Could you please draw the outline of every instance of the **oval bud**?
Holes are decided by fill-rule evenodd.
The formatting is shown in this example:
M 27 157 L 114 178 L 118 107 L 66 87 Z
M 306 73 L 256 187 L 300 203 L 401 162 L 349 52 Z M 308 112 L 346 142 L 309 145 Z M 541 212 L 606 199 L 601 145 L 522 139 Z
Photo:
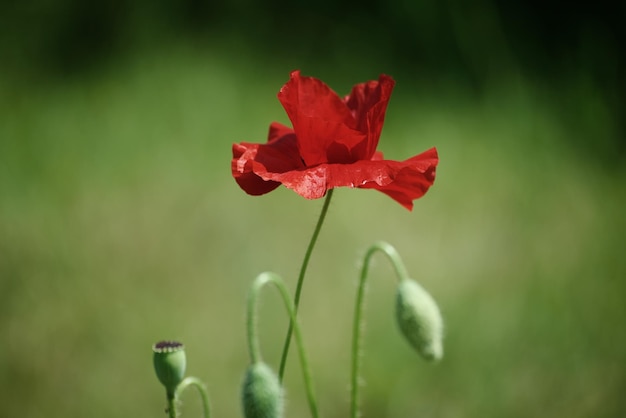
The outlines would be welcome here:
M 245 418 L 279 418 L 283 416 L 283 392 L 282 387 L 276 374 L 264 363 L 258 362 L 249 366 L 243 383 L 242 392 L 242 401 Z
M 153 347 L 154 354 L 153 359 L 155 371 L 159 380 L 165 387 L 169 394 L 173 394 L 177 386 L 183 379 L 186 367 L 186 357 L 183 344 L 175 341 L 163 341 L 156 343 Z
M 407 279 L 401 281 L 397 289 L 396 308 L 396 319 L 401 330 L 408 342 L 427 360 L 440 360 L 443 356 L 443 320 L 437 304 L 430 294 L 414 280 Z

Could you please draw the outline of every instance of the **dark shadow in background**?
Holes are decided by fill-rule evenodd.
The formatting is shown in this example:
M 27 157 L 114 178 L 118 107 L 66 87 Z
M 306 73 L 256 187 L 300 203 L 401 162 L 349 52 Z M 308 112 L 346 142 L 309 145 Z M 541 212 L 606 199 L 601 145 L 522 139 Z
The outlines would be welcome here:
M 38 77 L 71 77 L 105 64 L 117 55 L 143 48 L 154 48 L 173 39 L 198 42 L 237 38 L 244 54 L 259 54 L 260 64 L 285 57 L 307 64 L 314 70 L 316 65 L 335 65 L 341 56 L 352 55 L 376 68 L 435 86 L 443 86 L 452 79 L 478 98 L 490 83 L 511 73 L 519 74 L 557 97 L 561 120 L 577 133 L 574 144 L 612 166 L 620 166 L 626 154 L 626 88 L 625 63 L 626 32 L 624 3 L 587 2 L 583 5 L 525 1 L 481 0 L 470 2 L 459 1 L 370 0 L 352 1 L 320 0 L 313 2 L 274 0 L 259 2 L 252 0 L 217 1 L 197 0 L 119 0 L 92 2 L 77 0 L 29 0 L 0 6 L 0 49 L 5 77 L 17 74 Z M 590 85 L 602 98 L 613 124 L 610 139 L 595 144 L 597 125 L 578 88 L 582 84 Z

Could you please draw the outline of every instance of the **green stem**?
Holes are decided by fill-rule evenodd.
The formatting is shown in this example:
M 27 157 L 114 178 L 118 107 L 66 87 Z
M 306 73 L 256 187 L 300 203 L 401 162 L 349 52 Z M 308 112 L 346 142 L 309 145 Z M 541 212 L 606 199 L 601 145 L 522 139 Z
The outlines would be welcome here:
M 187 377 L 177 386 L 175 394 L 175 398 L 178 398 L 185 389 L 190 386 L 194 386 L 197 388 L 202 400 L 203 408 L 203 414 L 204 418 L 210 418 L 210 404 L 206 387 L 203 382 L 199 379 L 195 377 Z M 171 413 L 169 417 L 172 417 Z
M 297 315 L 295 306 L 291 301 L 289 293 L 279 276 L 270 272 L 260 273 L 253 283 L 248 300 L 247 330 L 248 336 L 248 343 L 250 358 L 253 364 L 261 360 L 256 324 L 256 307 L 260 290 L 266 283 L 272 283 L 278 290 L 288 311 L 290 318 L 298 349 L 305 387 L 306 392 L 311 413 L 314 418 L 318 418 L 318 411 L 316 399 L 313 388 L 311 374 L 300 327 L 297 321 Z
M 169 393 L 169 390 L 166 395 L 167 395 L 167 408 L 166 410 L 168 414 L 169 418 L 177 418 L 178 413 L 177 412 L 177 398 L 175 394 L 176 393 Z
M 329 189 L 327 193 L 319 218 L 308 246 L 301 266 L 294 298 L 294 308 L 297 316 L 301 293 L 304 279 L 310 258 L 322 226 L 333 194 L 333 189 Z M 292 319 L 290 323 L 285 340 L 283 348 L 279 370 L 279 380 L 282 382 L 284 375 L 293 329 L 294 323 Z
M 408 273 L 397 251 L 389 244 L 385 242 L 377 242 L 369 248 L 365 255 L 358 286 L 354 315 L 352 338 L 352 361 L 351 384 L 351 418 L 358 418 L 358 404 L 359 386 L 358 381 L 360 365 L 360 360 L 359 356 L 361 339 L 363 302 L 365 290 L 365 283 L 368 276 L 369 266 L 372 256 L 378 251 L 384 253 L 390 260 L 399 281 L 403 280 L 408 278 Z

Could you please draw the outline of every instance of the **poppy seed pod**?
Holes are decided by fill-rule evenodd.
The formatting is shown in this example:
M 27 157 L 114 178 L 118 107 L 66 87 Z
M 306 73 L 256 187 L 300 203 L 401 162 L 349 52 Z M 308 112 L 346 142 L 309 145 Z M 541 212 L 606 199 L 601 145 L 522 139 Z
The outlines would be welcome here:
M 408 342 L 427 360 L 440 360 L 443 356 L 443 320 L 437 304 L 430 294 L 414 280 L 407 279 L 401 281 L 397 289 L 396 308 L 396 319 L 401 330 Z
M 245 418 L 281 418 L 283 415 L 283 390 L 278 378 L 268 365 L 262 362 L 258 362 L 249 366 L 243 383 L 242 392 L 242 401 Z
M 153 359 L 155 371 L 159 380 L 165 387 L 169 395 L 174 393 L 178 385 L 183 379 L 186 367 L 186 357 L 183 344 L 175 341 L 162 341 L 157 343 L 153 347 Z

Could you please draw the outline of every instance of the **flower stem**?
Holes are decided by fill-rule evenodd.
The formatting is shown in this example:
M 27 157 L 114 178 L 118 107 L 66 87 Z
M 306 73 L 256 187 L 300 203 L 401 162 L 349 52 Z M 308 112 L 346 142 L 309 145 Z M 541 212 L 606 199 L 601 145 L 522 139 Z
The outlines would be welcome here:
M 177 418 L 178 414 L 177 409 L 177 398 L 175 394 L 176 393 L 171 393 L 167 392 L 167 405 L 166 412 L 168 413 L 168 417 L 171 418 Z
M 206 387 L 203 382 L 199 379 L 195 377 L 187 377 L 177 386 L 175 394 L 175 398 L 178 398 L 185 389 L 190 386 L 194 386 L 197 388 L 202 400 L 203 408 L 203 414 L 204 418 L 210 418 L 210 404 Z
M 301 266 L 294 298 L 294 310 L 297 317 L 302 288 L 304 279 L 310 258 L 325 218 L 333 193 L 333 189 L 329 189 L 327 193 L 324 203 L 315 228 L 307 249 Z M 294 324 L 293 320 L 291 320 L 284 343 L 279 370 L 279 380 L 282 382 L 284 375 Z
M 368 276 L 369 266 L 372 256 L 378 251 L 384 253 L 390 260 L 399 281 L 403 280 L 408 278 L 408 273 L 399 255 L 393 246 L 385 242 L 377 242 L 371 246 L 365 254 L 358 287 L 354 315 L 352 339 L 352 360 L 351 383 L 351 418 L 358 418 L 358 406 L 359 384 L 358 384 L 360 364 L 360 350 L 362 323 L 362 314 L 366 280 Z
M 283 282 L 279 276 L 270 272 L 260 273 L 253 283 L 248 300 L 247 330 L 248 334 L 248 343 L 250 358 L 253 364 L 261 360 L 260 351 L 255 320 L 256 316 L 256 307 L 260 290 L 266 283 L 272 283 L 278 290 L 288 311 L 290 318 L 298 349 L 305 387 L 311 413 L 314 418 L 318 418 L 318 412 L 317 403 L 313 388 L 311 374 L 300 327 L 297 321 L 297 316 L 295 307 Z

